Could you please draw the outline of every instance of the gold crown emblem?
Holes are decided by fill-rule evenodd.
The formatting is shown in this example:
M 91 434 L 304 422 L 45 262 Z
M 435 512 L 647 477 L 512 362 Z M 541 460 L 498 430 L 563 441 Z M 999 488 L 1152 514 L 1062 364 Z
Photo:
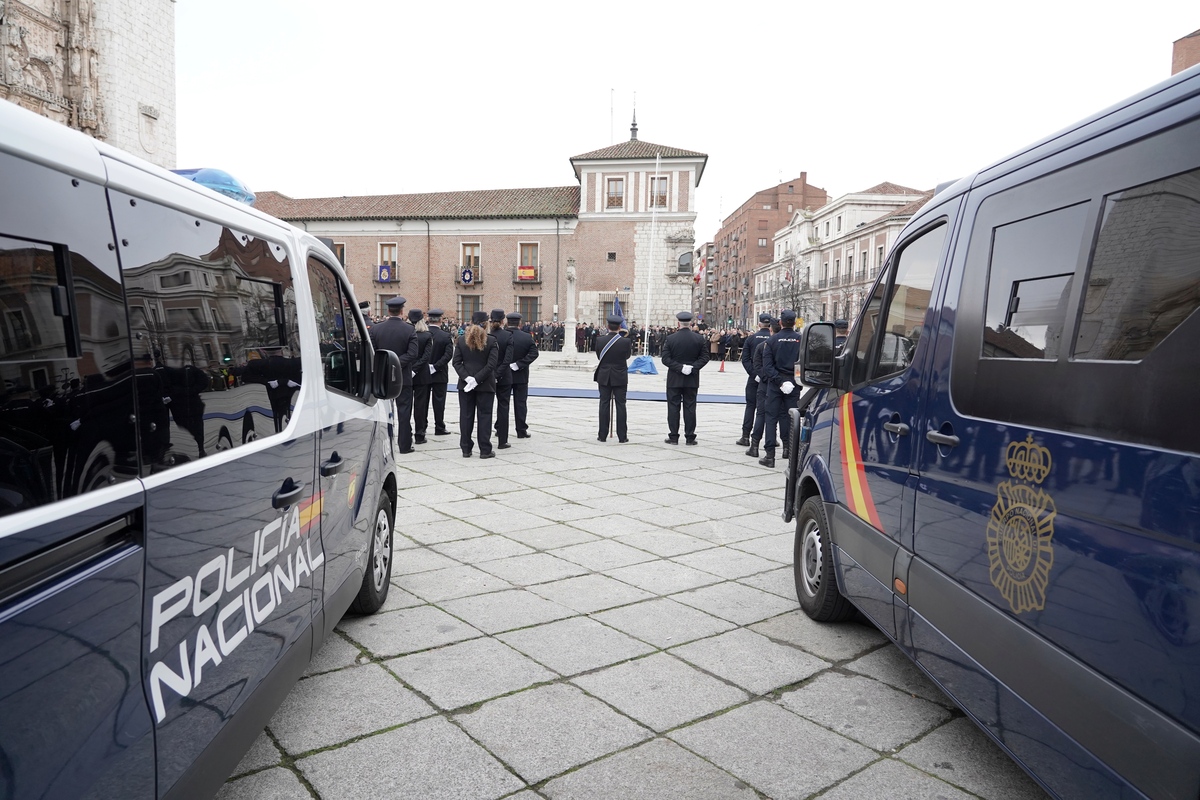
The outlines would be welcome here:
M 1051 469 L 1052 460 L 1050 451 L 1046 448 L 1033 443 L 1033 437 L 1030 433 L 1024 442 L 1013 441 L 1008 445 L 1006 453 L 1006 461 L 1009 472 L 1015 479 L 1029 481 L 1039 484 L 1046 478 Z

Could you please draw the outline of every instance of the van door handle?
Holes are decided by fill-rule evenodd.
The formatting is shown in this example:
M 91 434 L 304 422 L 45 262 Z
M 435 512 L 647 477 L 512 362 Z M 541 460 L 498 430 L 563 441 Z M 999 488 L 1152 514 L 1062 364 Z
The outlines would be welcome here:
M 340 458 L 338 453 L 334 450 L 329 461 L 323 463 L 320 468 L 320 473 L 322 477 L 330 477 L 340 472 L 346 466 L 346 461 Z
M 886 422 L 882 426 L 885 430 L 897 435 L 908 435 L 910 432 L 910 425 L 898 421 L 898 414 L 892 421 Z
M 926 435 L 927 440 L 940 446 L 954 447 L 959 445 L 960 441 L 958 436 L 951 434 L 945 434 L 937 431 L 929 430 Z
M 304 487 L 303 483 L 299 483 L 288 477 L 284 481 L 280 489 L 273 494 L 272 501 L 273 508 L 281 509 L 295 504 L 301 497 Z

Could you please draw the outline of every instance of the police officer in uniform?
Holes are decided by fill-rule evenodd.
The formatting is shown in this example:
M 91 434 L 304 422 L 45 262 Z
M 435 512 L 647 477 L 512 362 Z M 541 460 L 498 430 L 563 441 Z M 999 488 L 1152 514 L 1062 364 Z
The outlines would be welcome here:
M 453 356 L 454 337 L 441 327 L 441 319 L 444 313 L 443 309 L 438 308 L 429 310 L 429 325 L 433 343 L 429 363 L 425 369 L 430 376 L 430 397 L 432 404 L 435 427 L 434 436 L 444 436 L 450 433 L 445 424 L 445 410 L 448 378 L 448 367 Z
M 404 378 L 404 385 L 395 401 L 396 422 L 399 454 L 413 453 L 411 418 L 412 414 L 413 394 L 412 382 L 410 377 L 412 365 L 418 358 L 418 344 L 413 326 L 402 317 L 406 299 L 397 295 L 386 302 L 388 318 L 370 328 L 369 335 L 376 350 L 390 350 L 398 355 L 401 365 L 401 374 Z
M 751 371 L 753 381 L 757 388 L 754 421 L 750 441 L 750 445 L 745 454 L 755 459 L 759 458 L 759 445 L 765 432 L 767 404 L 767 389 L 769 384 L 762 379 L 762 358 L 765 342 L 755 348 L 752 358 Z M 778 319 L 771 319 L 769 326 L 770 334 L 778 333 L 781 329 Z
M 365 300 L 358 303 L 365 325 L 368 330 L 375 324 L 370 313 L 371 305 L 370 301 Z
M 507 449 L 512 446 L 508 443 L 509 425 L 509 416 L 512 380 L 512 372 L 510 368 L 512 361 L 512 336 L 510 331 L 504 327 L 506 316 L 502 309 L 492 309 L 490 314 L 489 334 L 498 344 L 499 361 L 495 369 L 495 415 L 494 428 L 497 440 L 497 449 Z
M 615 403 L 615 424 L 618 441 L 624 443 L 628 441 L 627 431 L 626 398 L 628 382 L 627 362 L 632 352 L 632 339 L 620 327 L 623 320 L 619 315 L 611 314 L 606 317 L 608 332 L 595 337 L 593 348 L 597 355 L 599 362 L 594 374 L 599 390 L 599 426 L 598 441 L 605 442 L 610 430 L 610 402 Z
M 788 458 L 790 423 L 787 411 L 794 403 L 794 366 L 800 354 L 801 336 L 794 329 L 797 314 L 792 310 L 783 310 L 780 316 L 781 330 L 762 345 L 762 381 L 768 384 L 767 395 L 766 435 L 764 446 L 765 456 L 758 461 L 763 466 L 774 467 L 777 429 L 782 438 L 784 459 Z
M 408 321 L 414 326 L 419 356 L 412 367 L 414 439 L 414 444 L 425 444 L 432 377 L 428 367 L 432 353 L 433 337 L 424 318 L 424 313 L 419 309 L 410 309 L 408 313 Z
M 527 403 L 530 372 L 530 365 L 540 356 L 531 335 L 521 328 L 522 314 L 510 311 L 506 316 L 509 332 L 512 338 L 512 359 L 509 369 L 512 373 L 511 394 L 511 404 L 517 439 L 530 438 L 527 421 Z
M 702 335 L 689 327 L 693 317 L 691 312 L 685 311 L 676 314 L 680 327 L 665 339 L 662 352 L 662 362 L 668 370 L 666 382 L 667 416 L 669 434 L 665 442 L 677 446 L 679 437 L 679 419 L 682 406 L 685 440 L 688 445 L 696 445 L 696 401 L 699 385 L 699 371 L 708 361 L 708 343 Z
M 460 415 L 460 444 L 464 457 L 471 457 L 474 443 L 471 430 L 476 429 L 481 459 L 495 458 L 495 453 L 490 439 L 492 431 L 492 412 L 495 390 L 495 370 L 499 360 L 497 341 L 485 331 L 489 321 L 487 312 L 477 311 L 472 314 L 471 323 L 456 342 L 452 363 L 459 377 L 457 386 Z
M 762 313 L 759 317 L 760 328 L 756 333 L 746 339 L 743 345 L 740 361 L 747 374 L 747 381 L 745 389 L 745 408 L 742 427 L 742 437 L 735 443 L 739 446 L 750 446 L 750 435 L 754 426 L 756 412 L 758 391 L 762 381 L 755 381 L 757 374 L 753 367 L 754 350 L 771 337 L 770 328 L 772 317 L 767 313 Z

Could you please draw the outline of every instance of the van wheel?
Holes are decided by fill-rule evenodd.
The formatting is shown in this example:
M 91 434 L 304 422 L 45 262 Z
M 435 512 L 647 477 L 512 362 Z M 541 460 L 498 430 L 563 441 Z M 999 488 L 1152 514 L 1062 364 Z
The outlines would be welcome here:
M 802 609 L 811 619 L 822 622 L 841 622 L 850 619 L 855 614 L 855 608 L 838 590 L 832 559 L 831 542 L 824 508 L 820 496 L 814 496 L 807 499 L 802 506 L 797 521 L 794 548 L 794 577 L 797 595 Z
M 360 590 L 350 609 L 357 614 L 372 614 L 379 610 L 386 600 L 388 594 L 392 562 L 393 546 L 393 529 L 394 513 L 390 499 L 387 494 L 382 494 L 376 512 L 372 539 L 367 568 Z

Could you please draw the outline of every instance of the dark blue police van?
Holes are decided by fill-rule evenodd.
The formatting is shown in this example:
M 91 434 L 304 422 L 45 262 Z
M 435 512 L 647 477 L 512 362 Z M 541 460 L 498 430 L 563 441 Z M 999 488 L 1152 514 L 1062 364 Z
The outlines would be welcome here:
M 1200 798 L 1200 420 L 1193 416 L 1200 403 L 1200 70 L 1195 68 L 939 191 L 904 229 L 840 351 L 832 324 L 809 324 L 795 377 L 817 393 L 795 420 L 785 517 L 797 519 L 794 571 L 800 604 L 816 620 L 839 620 L 861 610 L 1048 791 L 1063 798 Z
M 382 606 L 389 587 L 396 488 L 387 424 L 402 375 L 395 354 L 373 351 L 348 283 L 334 255 L 316 239 L 252 209 L 8 103 L 0 103 L 0 543 L 0 798 L 144 798 L 210 796 L 215 793 L 348 607 L 367 614 Z

